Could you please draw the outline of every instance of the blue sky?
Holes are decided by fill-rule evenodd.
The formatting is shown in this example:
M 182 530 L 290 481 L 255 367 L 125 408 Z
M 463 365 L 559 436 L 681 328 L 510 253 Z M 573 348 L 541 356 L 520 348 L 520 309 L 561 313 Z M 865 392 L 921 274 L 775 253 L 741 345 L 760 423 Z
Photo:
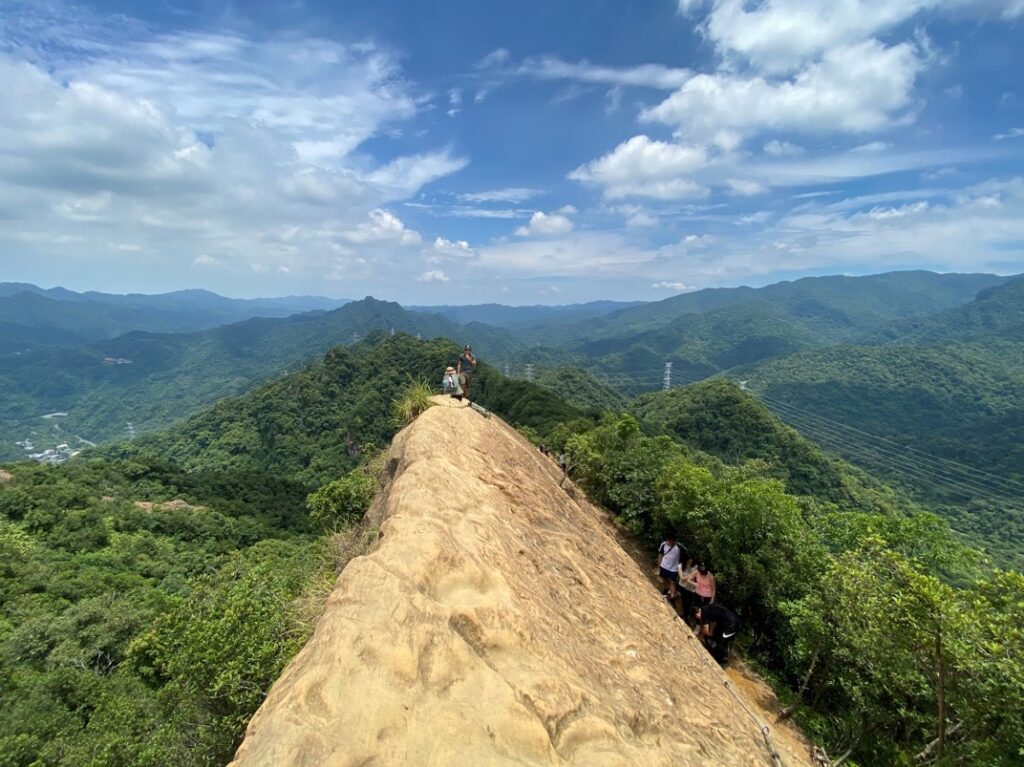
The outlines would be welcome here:
M 867 273 L 906 268 L 1019 273 L 1024 265 L 1024 0 L 688 0 L 519 2 L 66 3 L 0 1 L 0 272 L 0 279 L 123 292 L 203 287 L 236 296 L 312 293 L 358 298 L 368 294 L 409 303 L 564 303 L 602 298 L 654 300 L 695 288 L 768 283 L 812 274 Z

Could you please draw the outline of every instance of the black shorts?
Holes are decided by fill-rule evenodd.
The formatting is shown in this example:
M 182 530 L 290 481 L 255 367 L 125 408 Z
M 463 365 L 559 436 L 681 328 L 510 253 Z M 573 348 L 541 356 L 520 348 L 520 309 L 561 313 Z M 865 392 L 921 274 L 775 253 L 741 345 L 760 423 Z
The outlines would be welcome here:
M 668 570 L 662 567 L 659 567 L 660 577 L 668 580 L 674 583 L 678 582 L 678 572 Z

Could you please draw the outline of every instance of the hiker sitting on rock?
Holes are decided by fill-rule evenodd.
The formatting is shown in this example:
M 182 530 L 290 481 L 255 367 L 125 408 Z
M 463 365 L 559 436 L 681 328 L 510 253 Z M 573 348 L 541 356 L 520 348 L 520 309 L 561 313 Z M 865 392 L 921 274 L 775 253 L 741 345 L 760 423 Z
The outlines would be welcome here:
M 461 401 L 463 394 L 455 368 L 450 366 L 446 368 L 444 376 L 442 380 L 442 388 L 444 393 L 449 395 L 457 400 Z
M 466 345 L 457 363 L 457 368 L 458 380 L 461 387 L 463 396 L 468 400 L 470 396 L 470 389 L 473 375 L 477 362 L 470 345 Z
M 740 623 L 738 616 L 732 611 L 722 605 L 710 604 L 700 608 L 697 612 L 697 617 L 699 626 L 698 630 L 705 647 L 716 661 L 724 668 L 728 663 L 731 644 L 738 631 Z

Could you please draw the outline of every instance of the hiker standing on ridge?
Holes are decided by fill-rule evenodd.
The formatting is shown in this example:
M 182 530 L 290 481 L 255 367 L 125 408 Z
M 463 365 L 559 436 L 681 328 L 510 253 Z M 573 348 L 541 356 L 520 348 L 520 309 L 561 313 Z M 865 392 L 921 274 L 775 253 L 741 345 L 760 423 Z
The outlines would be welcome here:
M 466 345 L 457 363 L 457 371 L 459 383 L 464 397 L 469 401 L 472 376 L 475 369 L 477 362 L 470 345 Z
M 661 544 L 658 549 L 658 574 L 663 582 L 662 597 L 673 603 L 676 596 L 676 587 L 678 579 L 678 569 L 684 554 L 682 546 L 677 543 L 674 536 L 670 535 Z

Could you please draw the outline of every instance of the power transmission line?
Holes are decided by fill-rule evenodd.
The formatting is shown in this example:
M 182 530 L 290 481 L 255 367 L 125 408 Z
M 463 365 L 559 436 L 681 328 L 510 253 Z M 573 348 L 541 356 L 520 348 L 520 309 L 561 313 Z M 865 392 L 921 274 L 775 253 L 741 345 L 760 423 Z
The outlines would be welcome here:
M 833 427 L 839 428 L 854 433 L 849 438 L 869 442 L 874 441 L 879 443 L 879 449 L 892 453 L 906 460 L 925 465 L 929 465 L 932 469 L 955 474 L 965 475 L 985 485 L 993 483 L 1002 486 L 1004 492 L 1024 493 L 1024 484 L 1012 479 L 996 475 L 978 468 L 965 465 L 953 460 L 930 454 L 924 451 L 901 444 L 891 439 L 862 430 L 807 411 L 790 403 L 781 402 L 767 397 L 761 397 L 769 405 L 813 419 Z M 904 451 L 910 455 L 902 455 Z
M 782 403 L 765 401 L 781 411 L 780 415 L 816 440 L 827 441 L 830 446 L 879 463 L 896 472 L 902 472 L 917 479 L 953 488 L 971 495 L 1008 497 L 1009 491 L 1004 487 L 994 486 L 985 478 L 970 470 L 960 469 L 953 473 L 944 468 L 941 463 L 944 459 L 936 458 L 917 450 L 934 463 L 928 463 L 924 458 L 903 454 L 886 443 L 898 444 L 880 437 L 881 442 L 874 442 L 862 436 L 836 433 L 835 428 L 842 427 L 856 431 L 861 431 Z M 1003 480 L 1008 484 L 1012 484 L 1011 480 Z
M 833 426 L 853 432 L 866 438 L 876 440 L 891 446 L 891 450 L 907 451 L 923 461 L 930 462 L 945 471 L 961 472 L 979 476 L 998 483 L 1004 486 L 1011 491 L 1024 494 L 1024 484 L 1008 478 L 993 474 L 982 469 L 966 465 L 951 459 L 936 456 L 919 449 L 905 445 L 883 436 L 875 434 L 841 423 L 820 415 L 812 416 Z M 784 403 L 762 395 L 761 399 L 770 404 L 800 412 L 807 412 L 792 403 Z

